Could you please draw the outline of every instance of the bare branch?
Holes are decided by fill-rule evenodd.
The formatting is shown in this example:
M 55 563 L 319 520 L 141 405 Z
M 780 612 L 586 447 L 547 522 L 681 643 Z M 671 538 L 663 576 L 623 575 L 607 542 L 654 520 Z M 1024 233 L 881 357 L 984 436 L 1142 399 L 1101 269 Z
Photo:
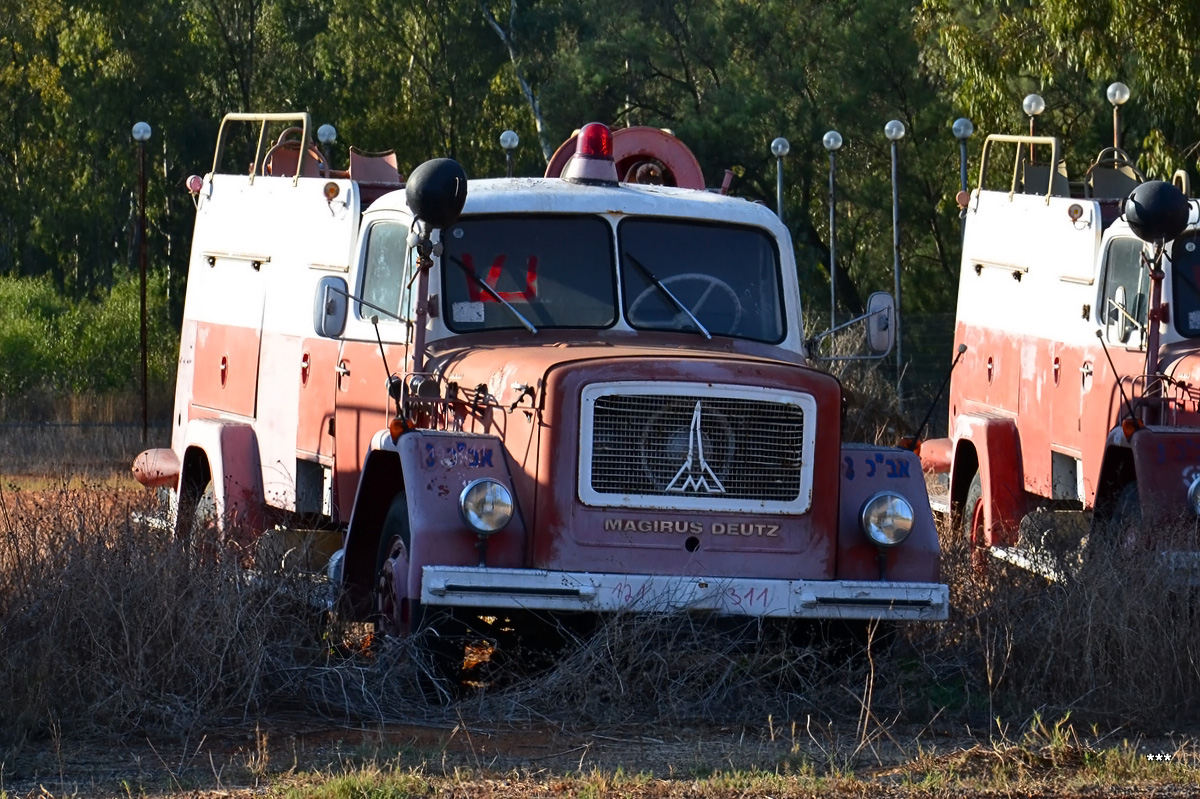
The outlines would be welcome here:
M 532 112 L 540 146 L 545 160 L 548 164 L 554 151 L 549 141 L 539 99 L 526 78 L 520 64 L 520 60 L 513 35 L 517 5 L 516 0 L 510 0 L 510 8 L 508 28 L 503 28 L 497 21 L 486 0 L 479 0 L 479 7 L 485 19 L 495 32 L 507 49 L 516 78 Z

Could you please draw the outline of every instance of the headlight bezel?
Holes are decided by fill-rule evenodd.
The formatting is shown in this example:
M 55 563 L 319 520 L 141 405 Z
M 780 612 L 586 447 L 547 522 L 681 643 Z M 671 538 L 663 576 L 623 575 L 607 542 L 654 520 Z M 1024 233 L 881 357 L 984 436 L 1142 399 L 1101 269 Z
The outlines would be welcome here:
M 515 505 L 511 489 L 499 480 L 489 477 L 483 477 L 469 482 L 460 494 L 458 506 L 461 519 L 468 528 L 481 537 L 488 537 L 503 530 L 511 520 L 515 512 Z M 481 506 L 490 502 L 491 508 L 485 511 Z
M 869 541 L 879 547 L 887 549 L 900 545 L 910 536 L 915 525 L 915 510 L 911 502 L 903 495 L 891 490 L 884 490 L 876 493 L 864 502 L 859 515 L 860 528 Z M 886 513 L 892 508 L 891 527 L 893 531 L 900 531 L 899 536 L 894 532 L 890 538 L 886 531 L 887 527 L 880 523 L 881 519 L 880 514 Z M 894 513 L 897 508 L 901 509 L 901 513 Z
M 1189 506 L 1198 517 L 1200 517 L 1200 474 L 1197 474 L 1193 479 L 1187 491 L 1187 499 Z

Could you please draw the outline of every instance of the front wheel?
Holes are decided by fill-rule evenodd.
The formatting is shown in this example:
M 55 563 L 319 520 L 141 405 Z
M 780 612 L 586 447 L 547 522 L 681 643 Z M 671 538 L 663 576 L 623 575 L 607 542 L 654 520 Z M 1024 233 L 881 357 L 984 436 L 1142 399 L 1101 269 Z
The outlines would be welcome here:
M 976 471 L 970 484 L 962 510 L 962 542 L 969 547 L 969 554 L 972 571 L 980 577 L 987 575 L 989 556 L 985 524 L 983 493 L 980 473 Z
M 381 529 L 376 562 L 373 616 L 377 633 L 384 636 L 407 636 L 412 631 L 412 621 L 407 600 L 407 569 L 409 557 L 410 536 L 406 495 L 400 494 L 393 500 Z
M 175 529 L 176 540 L 181 544 L 186 552 L 200 562 L 213 562 L 217 560 L 220 553 L 222 542 L 222 535 L 218 518 L 214 481 L 209 477 L 202 487 L 196 483 L 185 487 L 181 494 Z
M 1125 484 L 1102 509 L 1098 507 L 1093 516 L 1092 528 L 1083 541 L 1081 557 L 1083 565 L 1095 571 L 1099 563 L 1111 563 L 1114 558 L 1120 558 L 1121 550 L 1130 550 L 1136 546 L 1142 525 L 1142 512 L 1137 481 L 1132 481 Z

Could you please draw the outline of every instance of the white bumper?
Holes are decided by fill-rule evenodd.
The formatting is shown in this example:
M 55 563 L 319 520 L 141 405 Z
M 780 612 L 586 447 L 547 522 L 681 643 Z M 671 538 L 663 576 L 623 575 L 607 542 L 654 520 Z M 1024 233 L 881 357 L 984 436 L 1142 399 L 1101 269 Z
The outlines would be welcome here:
M 718 615 L 784 618 L 869 619 L 941 621 L 948 617 L 949 592 L 945 584 L 872 581 L 826 581 L 636 575 L 466 567 L 427 566 L 423 568 L 421 601 L 424 605 L 597 612 L 706 612 Z

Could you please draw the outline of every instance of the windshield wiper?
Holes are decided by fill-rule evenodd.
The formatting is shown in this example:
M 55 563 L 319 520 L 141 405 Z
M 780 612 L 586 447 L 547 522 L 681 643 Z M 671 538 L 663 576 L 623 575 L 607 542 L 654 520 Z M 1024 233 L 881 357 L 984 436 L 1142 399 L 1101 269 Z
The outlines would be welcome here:
M 625 257 L 655 286 L 665 294 L 676 307 L 687 316 L 706 339 L 711 340 L 713 336 L 698 319 L 692 311 L 687 307 L 643 264 L 629 252 L 624 252 Z
M 538 334 L 537 328 L 511 304 L 501 296 L 497 291 L 481 278 L 469 267 L 465 263 L 455 256 L 447 253 L 446 257 L 461 268 L 476 284 L 507 309 L 533 334 Z

